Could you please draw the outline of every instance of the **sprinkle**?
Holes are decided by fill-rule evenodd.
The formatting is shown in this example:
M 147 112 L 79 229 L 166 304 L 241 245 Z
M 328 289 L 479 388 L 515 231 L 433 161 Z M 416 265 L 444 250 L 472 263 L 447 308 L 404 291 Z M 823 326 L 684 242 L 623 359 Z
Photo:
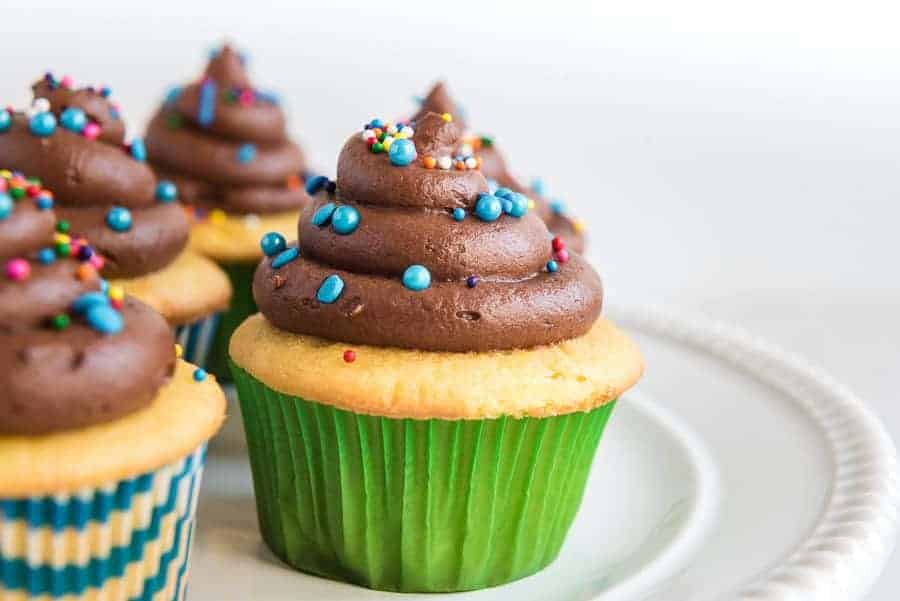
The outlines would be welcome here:
M 155 194 L 156 199 L 161 202 L 166 203 L 174 202 L 177 198 L 177 187 L 173 182 L 166 180 L 160 180 L 157 184 Z
M 5 192 L 0 192 L 0 220 L 4 220 L 10 216 L 13 210 L 14 204 L 12 199 L 10 195 Z
M 79 134 L 83 131 L 88 122 L 86 113 L 79 108 L 74 106 L 71 106 L 63 111 L 59 118 L 59 124 L 69 131 Z
M 78 280 L 85 281 L 91 279 L 96 276 L 96 271 L 93 266 L 88 263 L 83 263 L 76 268 L 76 276 Z
M 477 140 L 479 141 L 481 146 L 485 148 L 491 148 L 493 145 L 493 139 L 490 137 L 486 136 L 482 136 Z
M 108 86 L 102 86 L 100 92 L 101 96 L 104 98 L 108 98 L 110 97 L 112 92 L 110 87 Z
M 121 207 L 113 207 L 108 211 L 106 218 L 106 222 L 109 228 L 117 232 L 124 232 L 130 230 L 132 225 L 132 217 L 131 213 L 127 208 Z
M 475 288 L 477 285 L 479 281 L 478 277 L 474 275 L 470 275 L 466 280 L 466 283 L 469 288 Z
M 286 241 L 284 236 L 276 232 L 269 232 L 262 237 L 260 244 L 262 250 L 265 256 L 273 256 L 285 250 L 286 246 Z
M 125 297 L 124 289 L 120 286 L 109 286 L 108 284 L 107 293 L 110 299 L 116 301 L 123 301 Z
M 494 193 L 497 197 L 502 198 L 511 198 L 514 193 L 512 190 L 506 187 L 498 187 Z
M 208 218 L 213 225 L 223 225 L 227 220 L 227 215 L 224 210 L 218 209 L 214 209 L 209 212 Z
M 398 139 L 389 145 L 389 158 L 392 165 L 399 166 L 406 166 L 410 164 L 416 159 L 417 155 L 414 143 L 407 139 Z
M 502 206 L 499 198 L 489 194 L 481 193 L 476 203 L 475 209 L 475 213 L 482 221 L 491 222 L 499 218 L 502 212 Z
M 464 209 L 458 207 L 454 209 L 452 214 L 455 221 L 460 222 L 465 219 L 466 213 Z
M 68 257 L 71 252 L 71 248 L 69 243 L 63 242 L 57 242 L 54 247 L 58 257 L 63 258 Z
M 6 132 L 11 128 L 12 122 L 12 115 L 10 111 L 3 108 L 0 112 L 0 133 Z
M 442 156 L 437 159 L 437 165 L 440 169 L 445 170 L 449 170 L 452 166 L 452 161 L 451 157 L 447 156 Z
M 553 260 L 551 260 L 547 262 L 546 267 L 547 271 L 551 273 L 557 272 L 559 268 L 557 261 Z
M 371 151 L 376 154 L 383 152 L 384 152 L 385 148 L 381 142 L 375 142 L 370 148 Z
M 335 232 L 341 235 L 348 235 L 352 233 L 358 228 L 360 221 L 360 215 L 357 209 L 348 205 L 343 205 L 335 209 L 331 217 L 331 225 Z
M 193 378 L 196 382 L 200 382 L 204 381 L 207 377 L 207 373 L 204 369 L 200 368 L 196 368 L 193 373 Z
M 132 156 L 136 161 L 141 162 L 145 162 L 147 157 L 146 146 L 141 138 L 135 138 L 132 142 L 130 146 L 130 152 Z
M 56 231 L 59 233 L 64 234 L 68 232 L 70 227 L 68 221 L 64 220 L 59 220 L 56 225 Z
M 253 144 L 245 143 L 238 148 L 237 157 L 238 162 L 242 164 L 250 163 L 256 157 L 257 149 Z
M 381 141 L 385 151 L 389 151 L 395 140 L 395 138 L 391 136 L 385 136 Z
M 121 331 L 124 326 L 124 320 L 121 313 L 111 306 L 107 304 L 97 304 L 88 308 L 85 314 L 86 320 L 91 327 L 97 331 L 104 334 L 115 334 Z
M 216 91 L 216 84 L 211 78 L 206 78 L 201 85 L 200 90 L 197 118 L 197 122 L 203 127 L 207 127 L 213 123 L 215 115 Z
M 554 199 L 550 201 L 549 205 L 552 213 L 556 215 L 560 215 L 564 214 L 565 210 L 565 205 L 560 199 Z
M 575 233 L 580 233 L 585 229 L 585 225 L 583 221 L 580 219 L 574 219 L 572 222 L 573 230 L 574 228 Z
M 35 203 L 38 209 L 43 211 L 52 209 L 54 204 L 53 200 L 49 195 L 43 194 L 36 198 Z
M 314 195 L 320 191 L 328 182 L 328 178 L 324 176 L 320 175 L 316 175 L 311 177 L 306 181 L 305 190 L 308 195 Z
M 252 105 L 255 100 L 255 94 L 253 90 L 249 88 L 245 88 L 239 93 L 238 100 L 241 105 L 246 107 Z
M 427 268 L 421 265 L 410 265 L 404 272 L 402 279 L 402 283 L 407 289 L 415 291 L 421 291 L 429 288 L 431 281 L 430 273 Z
M 528 200 L 522 193 L 513 193 L 512 196 L 507 198 L 510 205 L 508 209 L 504 207 L 504 212 L 516 218 L 520 218 L 527 214 L 528 210 Z
M 344 281 L 336 274 L 332 274 L 325 278 L 318 289 L 316 297 L 319 302 L 325 304 L 333 304 L 341 295 L 344 288 Z
M 43 248 L 38 251 L 37 255 L 37 259 L 41 264 L 45 265 L 49 265 L 53 263 L 56 259 L 56 255 L 55 251 L 51 248 Z
M 343 354 L 343 360 L 347 363 L 353 363 L 356 359 L 356 352 L 350 349 L 346 349 Z
M 459 160 L 455 162 L 455 165 L 456 169 L 461 171 L 466 169 L 466 164 L 463 160 Z
M 56 119 L 52 113 L 48 112 L 41 112 L 32 116 L 29 123 L 29 127 L 32 134 L 39 137 L 46 137 L 52 135 L 56 128 Z
M 167 104 L 173 104 L 177 101 L 181 94 L 184 89 L 180 86 L 173 86 L 166 92 L 164 103 Z
M 56 315 L 52 317 L 51 322 L 52 326 L 55 330 L 60 331 L 64 330 L 70 325 L 71 321 L 70 316 L 64 313 Z
M 314 225 L 321 227 L 327 225 L 336 209 L 335 203 L 329 202 L 318 208 L 314 213 L 311 220 Z
M 302 186 L 302 182 L 298 174 L 290 174 L 286 179 L 286 187 L 290 190 L 297 190 Z
M 90 140 L 94 140 L 98 138 L 101 133 L 101 129 L 98 123 L 90 122 L 83 128 L 82 135 L 86 138 Z
M 100 305 L 107 305 L 109 301 L 106 293 L 101 291 L 95 291 L 82 294 L 73 302 L 71 308 L 74 313 L 79 314 L 84 314 L 92 307 Z
M 478 162 L 475 158 L 470 156 L 466 159 L 465 160 L 465 166 L 469 169 L 474 169 L 478 167 Z
M 5 272 L 8 279 L 15 281 L 23 281 L 29 277 L 31 270 L 30 264 L 26 260 L 19 258 L 8 260 L 5 266 Z
M 37 114 L 42 113 L 50 112 L 51 108 L 51 104 L 47 98 L 38 98 L 34 99 L 30 108 L 28 111 L 29 117 Z
M 181 127 L 182 123 L 182 117 L 178 114 L 174 113 L 170 114 L 166 117 L 166 124 L 169 129 L 177 129 Z
M 453 118 L 451 114 L 449 113 L 442 113 L 441 118 L 446 122 L 452 122 Z
M 290 263 L 295 260 L 300 256 L 300 250 L 296 247 L 291 247 L 281 252 L 272 259 L 271 265 L 273 269 L 278 269 Z
M 183 354 L 183 349 L 181 345 L 177 343 L 175 343 L 174 348 L 174 350 L 176 358 L 181 358 Z
M 531 182 L 530 187 L 531 191 L 535 193 L 536 195 L 541 196 L 545 194 L 546 188 L 544 183 L 542 179 L 538 178 L 534 178 Z
M 560 263 L 565 263 L 569 261 L 570 255 L 566 249 L 561 249 L 556 253 L 557 259 Z
M 565 242 L 558 236 L 554 236 L 551 241 L 551 244 L 553 251 L 558 252 L 566 248 Z
M 423 159 L 423 164 L 426 169 L 432 169 L 436 166 L 437 162 L 437 161 L 434 157 L 428 156 Z

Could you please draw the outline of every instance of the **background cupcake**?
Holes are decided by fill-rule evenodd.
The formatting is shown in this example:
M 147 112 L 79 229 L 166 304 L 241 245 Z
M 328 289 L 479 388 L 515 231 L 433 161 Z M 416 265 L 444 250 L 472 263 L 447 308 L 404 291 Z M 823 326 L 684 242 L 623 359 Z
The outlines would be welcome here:
M 493 137 L 469 132 L 460 150 L 463 155 L 473 155 L 481 160 L 480 169 L 491 185 L 504 187 L 527 196 L 534 203 L 532 207 L 546 224 L 551 233 L 561 238 L 567 249 L 579 253 L 584 253 L 586 241 L 583 222 L 569 215 L 565 205 L 560 199 L 548 199 L 543 181 L 535 178 L 529 187 L 521 183 L 509 170 L 503 156 L 498 149 Z M 453 114 L 464 128 L 468 127 L 462 107 L 452 100 L 444 82 L 437 82 L 421 101 L 419 111 L 413 117 L 414 121 L 430 112 Z
M 256 311 L 250 291 L 253 270 L 262 255 L 258 242 L 263 233 L 271 231 L 285 233 L 293 231 L 299 210 L 309 200 L 303 186 L 304 159 L 299 147 L 289 140 L 286 131 L 286 119 L 275 94 L 253 87 L 245 70 L 245 58 L 227 45 L 213 53 L 203 75 L 196 81 L 185 86 L 173 88 L 147 128 L 147 154 L 159 175 L 176 183 L 183 201 L 196 209 L 191 238 L 192 248 L 221 264 L 231 279 L 235 292 L 230 310 L 222 316 L 208 368 L 221 376 L 228 374 L 224 361 L 231 332 L 246 316 Z
M 578 254 L 563 253 L 522 194 L 500 187 L 493 195 L 474 161 L 452 169 L 439 169 L 437 158 L 458 155 L 463 131 L 451 115 L 426 114 L 411 126 L 374 120 L 347 141 L 339 157 L 336 184 L 322 186 L 300 218 L 298 246 L 273 235 L 263 239 L 268 256 L 256 271 L 253 291 L 262 314 L 250 318 L 233 334 L 231 354 L 247 437 L 262 537 L 277 555 L 298 569 L 375 588 L 402 591 L 458 591 L 497 585 L 533 573 L 554 560 L 578 509 L 597 445 L 617 397 L 640 377 L 643 362 L 634 344 L 600 316 L 602 291 L 599 277 Z
M 213 262 L 186 249 L 189 227 L 183 208 L 177 203 L 178 190 L 171 181 L 158 180 L 146 163 L 145 143 L 137 138 L 125 144 L 125 127 L 118 105 L 111 101 L 109 88 L 75 87 L 70 77 L 57 78 L 48 73 L 33 86 L 35 101 L 25 113 L 4 112 L 5 127 L 0 128 L 0 163 L 35 176 L 57 196 L 45 192 L 48 203 L 55 202 L 57 214 L 71 235 L 87 237 L 102 256 L 101 274 L 160 312 L 174 326 L 181 328 L 180 335 L 188 359 L 202 363 L 216 312 L 226 307 L 231 290 L 227 278 Z
M 225 400 L 214 380 L 177 358 L 172 330 L 161 315 L 99 278 L 94 247 L 62 233 L 46 200 L 52 196 L 36 181 L 4 170 L 0 174 L 0 380 L 0 562 L 0 596 L 4 599 L 183 599 L 193 523 L 206 443 L 223 421 Z

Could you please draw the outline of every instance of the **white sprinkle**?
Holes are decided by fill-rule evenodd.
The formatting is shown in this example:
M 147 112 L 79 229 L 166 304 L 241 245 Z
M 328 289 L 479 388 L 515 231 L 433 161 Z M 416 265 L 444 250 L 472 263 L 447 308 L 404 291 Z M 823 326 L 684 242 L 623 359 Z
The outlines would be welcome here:
M 412 138 L 414 135 L 414 130 L 413 128 L 408 126 L 404 126 L 402 130 L 403 133 L 405 133 L 407 138 Z
M 452 165 L 452 161 L 450 157 L 445 155 L 446 156 L 438 157 L 437 164 L 440 169 L 446 170 L 450 169 Z
M 471 145 L 466 143 L 461 145 L 458 153 L 463 156 L 471 156 L 473 153 L 473 149 Z
M 363 130 L 362 137 L 363 140 L 368 140 L 375 137 L 375 132 L 370 129 L 365 129 L 367 130 Z
M 473 157 L 469 156 L 465 161 L 465 164 L 468 169 L 475 169 L 477 166 L 477 160 Z
M 49 111 L 51 106 L 49 100 L 45 98 L 38 98 L 33 101 L 32 106 L 36 113 L 40 113 Z
M 396 134 L 398 130 L 396 126 L 395 125 L 391 125 L 386 129 L 386 133 L 390 135 Z
M 256 229 L 260 227 L 261 221 L 259 216 L 253 213 L 244 215 L 244 223 L 245 227 L 252 229 Z

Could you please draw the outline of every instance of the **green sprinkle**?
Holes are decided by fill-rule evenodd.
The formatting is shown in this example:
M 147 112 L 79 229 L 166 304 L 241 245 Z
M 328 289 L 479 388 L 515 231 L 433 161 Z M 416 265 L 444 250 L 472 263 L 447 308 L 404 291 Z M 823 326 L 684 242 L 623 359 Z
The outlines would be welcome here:
M 56 232 L 65 234 L 69 232 L 70 226 L 67 220 L 59 220 L 56 225 Z
M 67 257 L 71 254 L 71 247 L 69 243 L 64 243 L 60 242 L 55 245 L 55 249 L 58 256 L 62 258 Z
M 167 118 L 167 126 L 171 129 L 179 129 L 182 125 L 182 117 L 177 114 L 170 114 Z
M 66 314 L 56 314 L 52 319 L 52 325 L 56 330 L 60 331 L 65 330 L 69 326 L 71 322 L 70 317 Z
M 493 139 L 489 137 L 485 136 L 480 137 L 481 143 L 484 148 L 491 148 L 493 145 Z
M 371 151 L 376 154 L 381 153 L 384 151 L 384 147 L 382 143 L 380 142 L 375 142 L 371 147 Z
M 25 193 L 25 189 L 21 187 L 13 187 L 9 192 L 13 199 L 19 200 L 24 197 Z

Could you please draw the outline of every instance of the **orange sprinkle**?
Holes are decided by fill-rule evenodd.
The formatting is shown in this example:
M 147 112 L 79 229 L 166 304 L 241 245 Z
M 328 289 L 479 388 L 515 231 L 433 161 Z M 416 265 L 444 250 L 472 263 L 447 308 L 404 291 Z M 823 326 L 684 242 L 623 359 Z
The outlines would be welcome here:
M 93 266 L 87 263 L 83 263 L 76 268 L 76 277 L 80 280 L 84 281 L 92 278 L 96 276 L 96 271 Z
M 426 169 L 433 169 L 436 165 L 436 160 L 433 156 L 428 156 L 423 159 L 423 162 Z
M 301 187 L 302 183 L 299 176 L 294 174 L 287 176 L 286 184 L 287 188 L 291 190 L 295 190 Z
M 457 161 L 455 164 L 456 169 L 459 170 L 465 170 L 466 166 L 464 161 Z

